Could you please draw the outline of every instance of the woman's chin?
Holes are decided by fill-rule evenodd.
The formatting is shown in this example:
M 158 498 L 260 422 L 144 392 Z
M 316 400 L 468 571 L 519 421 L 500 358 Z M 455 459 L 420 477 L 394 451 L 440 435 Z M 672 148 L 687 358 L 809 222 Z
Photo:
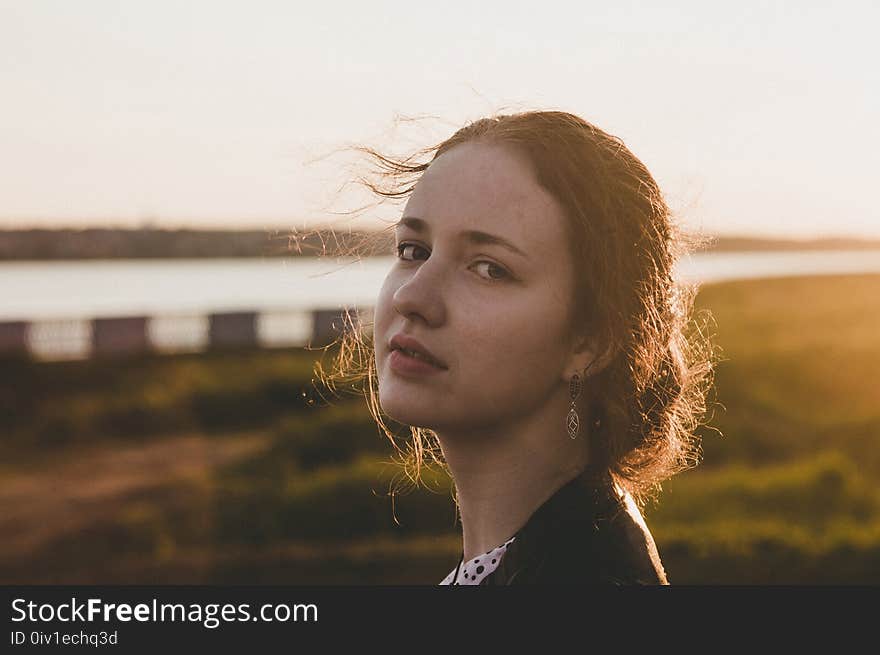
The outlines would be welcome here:
M 422 427 L 430 427 L 436 424 L 437 418 L 437 408 L 419 407 L 425 400 L 409 402 L 402 398 L 383 398 L 380 392 L 379 403 L 383 413 L 399 423 L 406 425 Z

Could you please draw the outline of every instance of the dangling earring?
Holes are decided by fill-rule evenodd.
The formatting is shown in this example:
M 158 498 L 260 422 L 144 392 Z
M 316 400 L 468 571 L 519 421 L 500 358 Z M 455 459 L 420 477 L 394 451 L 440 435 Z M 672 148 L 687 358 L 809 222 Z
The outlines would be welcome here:
M 569 436 L 572 439 L 576 439 L 579 431 L 579 416 L 577 412 L 575 402 L 580 395 L 582 386 L 580 377 L 576 372 L 571 379 L 569 387 L 570 399 L 570 408 L 567 416 L 566 423 Z

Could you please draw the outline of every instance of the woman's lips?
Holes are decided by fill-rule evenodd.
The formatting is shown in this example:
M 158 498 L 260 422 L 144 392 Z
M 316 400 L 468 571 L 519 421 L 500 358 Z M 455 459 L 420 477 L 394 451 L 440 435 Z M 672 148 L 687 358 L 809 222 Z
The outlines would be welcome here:
M 418 340 L 414 336 L 402 333 L 398 333 L 390 339 L 389 346 L 389 350 L 395 350 L 400 349 L 406 351 L 410 351 L 406 354 L 411 354 L 416 353 L 417 358 L 425 359 L 436 366 L 442 369 L 448 368 L 444 362 L 438 357 L 433 354 L 429 349 Z
M 398 349 L 391 352 L 389 358 L 389 364 L 392 370 L 400 374 L 407 376 L 419 377 L 436 374 L 446 370 L 434 365 L 427 361 L 415 358 L 406 354 L 402 351 Z

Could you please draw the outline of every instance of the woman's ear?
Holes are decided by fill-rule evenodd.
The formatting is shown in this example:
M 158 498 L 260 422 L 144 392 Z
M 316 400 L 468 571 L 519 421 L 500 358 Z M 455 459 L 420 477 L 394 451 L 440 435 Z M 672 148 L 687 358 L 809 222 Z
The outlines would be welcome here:
M 588 365 L 586 375 L 590 376 L 595 375 L 607 368 L 615 357 L 618 351 L 616 347 L 612 344 L 609 344 L 600 354 L 595 357 L 593 361 Z
M 590 337 L 582 339 L 578 342 L 572 355 L 571 368 L 569 376 L 576 372 L 584 377 L 590 377 L 599 373 L 607 367 L 615 357 L 617 350 L 611 342 L 603 347 L 598 339 Z

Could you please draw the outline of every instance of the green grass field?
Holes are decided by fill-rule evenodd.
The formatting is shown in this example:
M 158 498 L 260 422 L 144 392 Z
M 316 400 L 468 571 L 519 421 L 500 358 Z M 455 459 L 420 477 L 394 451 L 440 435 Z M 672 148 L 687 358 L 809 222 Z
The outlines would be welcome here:
M 281 350 L 63 363 L 3 362 L 0 375 L 0 417 L 5 430 L 0 452 L 0 583 L 178 583 L 437 584 L 457 560 L 461 545 L 447 476 L 428 475 L 431 486 L 391 500 L 387 489 L 402 474 L 390 462 L 391 448 L 372 423 L 362 401 L 346 398 L 327 406 L 310 386 L 315 352 Z M 665 483 L 660 500 L 645 511 L 672 584 L 880 583 L 880 387 L 874 379 L 880 363 L 880 275 L 755 280 L 706 285 L 696 302 L 715 316 L 714 341 L 723 349 L 707 427 L 702 427 L 703 463 Z

